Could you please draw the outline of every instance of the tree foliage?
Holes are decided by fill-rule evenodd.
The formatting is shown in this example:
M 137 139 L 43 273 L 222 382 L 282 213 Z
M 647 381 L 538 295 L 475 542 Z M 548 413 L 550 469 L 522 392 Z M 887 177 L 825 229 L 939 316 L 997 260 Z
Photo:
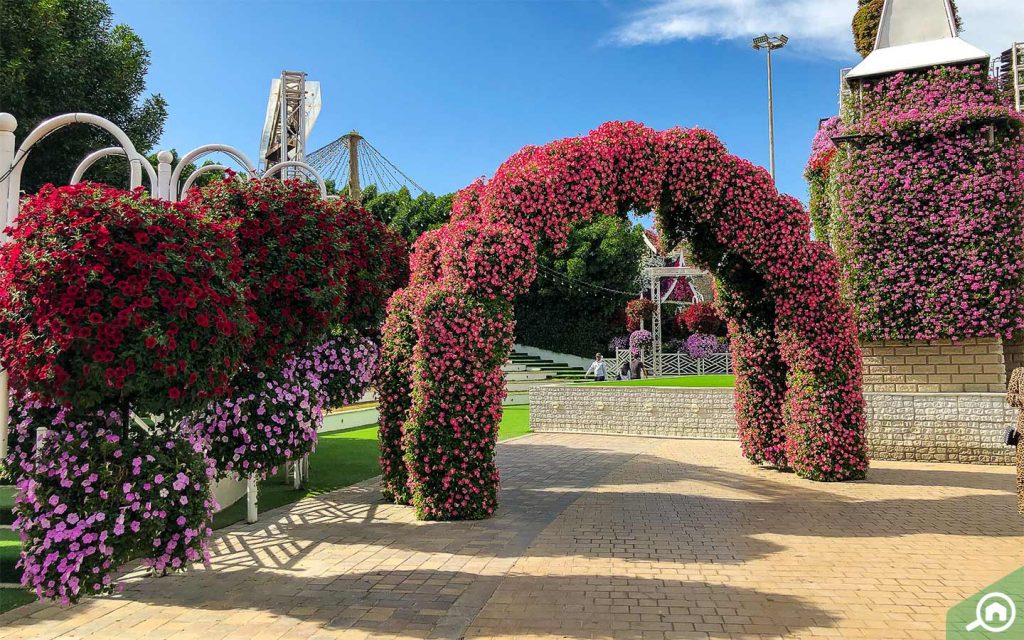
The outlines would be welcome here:
M 586 356 L 605 350 L 611 338 L 620 333 L 624 321 L 623 310 L 628 297 L 616 295 L 583 285 L 573 285 L 570 281 L 582 282 L 616 290 L 631 291 L 635 289 L 644 247 L 642 227 L 616 217 L 603 217 L 593 222 L 576 224 L 569 234 L 568 248 L 555 257 L 550 249 L 540 250 L 538 258 L 540 273 L 529 292 L 516 301 L 517 342 L 564 353 Z M 563 277 L 552 275 L 552 270 Z
M 89 112 L 105 117 L 124 130 L 142 154 L 148 152 L 160 138 L 167 113 L 165 100 L 158 93 L 142 99 L 150 56 L 140 38 L 126 25 L 113 25 L 111 8 L 103 0 L 1 0 L 0 5 L 0 95 L 3 109 L 14 114 L 18 120 L 17 137 L 21 139 L 46 118 L 69 112 Z M 80 160 L 91 151 L 112 145 L 109 135 L 88 126 L 75 126 L 51 136 L 37 146 L 27 160 L 22 188 L 30 194 L 46 183 L 66 184 Z M 89 174 L 93 179 L 117 185 L 127 182 L 124 159 L 102 164 Z
M 379 192 L 376 186 L 370 185 L 362 194 L 363 207 L 375 217 L 387 224 L 389 228 L 403 236 L 411 244 L 423 233 L 440 227 L 450 219 L 452 206 L 452 194 L 437 196 L 428 192 L 422 193 L 414 199 L 408 188 L 404 187 L 395 192 Z

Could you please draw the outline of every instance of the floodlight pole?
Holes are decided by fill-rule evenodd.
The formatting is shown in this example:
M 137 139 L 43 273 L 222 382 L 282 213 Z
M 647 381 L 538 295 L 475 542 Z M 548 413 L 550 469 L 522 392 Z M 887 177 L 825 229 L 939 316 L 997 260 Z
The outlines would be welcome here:
M 773 99 L 772 62 L 772 49 L 769 45 L 767 49 L 767 71 L 768 95 L 769 142 L 770 152 L 769 163 L 770 161 L 770 174 L 774 183 L 776 178 L 775 157 L 774 122 Z
M 769 156 L 770 174 L 774 183 L 776 177 L 775 156 L 774 123 L 772 63 L 772 50 L 783 48 L 788 41 L 788 37 L 784 35 L 772 36 L 765 34 L 754 39 L 752 47 L 756 50 L 767 49 L 768 112 L 769 128 Z

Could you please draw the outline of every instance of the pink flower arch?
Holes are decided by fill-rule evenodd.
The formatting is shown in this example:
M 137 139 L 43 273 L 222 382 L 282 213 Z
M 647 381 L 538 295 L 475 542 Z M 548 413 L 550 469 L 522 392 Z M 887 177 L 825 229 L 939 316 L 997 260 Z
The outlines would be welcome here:
M 810 240 L 810 217 L 798 201 L 778 193 L 766 171 L 732 155 L 708 131 L 676 129 L 659 132 L 636 123 L 611 122 L 585 136 L 522 149 L 502 164 L 490 180 L 478 180 L 455 196 L 452 224 L 422 237 L 413 248 L 411 285 L 392 306 L 388 331 L 406 336 L 401 345 L 384 345 L 384 369 L 400 373 L 384 383 L 381 432 L 393 440 L 381 446 L 389 453 L 384 480 L 390 497 L 415 504 L 419 517 L 431 519 L 486 518 L 495 509 L 498 475 L 493 453 L 505 390 L 500 368 L 512 346 L 514 326 L 512 302 L 535 278 L 535 245 L 563 249 L 572 223 L 600 216 L 655 211 L 661 236 L 669 247 L 688 239 L 698 264 L 714 273 L 721 284 L 718 295 L 729 324 L 737 373 L 736 406 L 743 452 L 753 463 L 769 463 L 813 480 L 836 481 L 863 477 L 867 466 L 860 357 L 852 311 L 839 299 L 837 260 L 826 245 Z M 387 406 L 395 389 L 412 389 L 409 409 Z

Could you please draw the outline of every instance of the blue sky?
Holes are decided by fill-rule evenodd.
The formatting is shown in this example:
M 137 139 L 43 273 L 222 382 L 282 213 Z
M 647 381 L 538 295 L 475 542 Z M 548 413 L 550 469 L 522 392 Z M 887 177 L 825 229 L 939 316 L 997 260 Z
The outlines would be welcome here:
M 637 120 L 655 128 L 698 125 L 716 132 L 733 152 L 767 167 L 765 59 L 750 48 L 748 32 L 760 25 L 789 32 L 795 44 L 775 56 L 776 137 L 779 189 L 806 200 L 802 171 L 817 121 L 836 112 L 838 70 L 857 60 L 848 47 L 848 25 L 856 0 L 828 0 L 830 15 L 808 19 L 797 10 L 806 0 L 653 0 L 649 2 L 447 1 L 205 0 L 113 0 L 116 21 L 128 24 L 143 38 L 153 57 L 147 87 L 168 99 L 170 113 L 161 147 L 184 151 L 207 142 L 231 143 L 255 158 L 271 80 L 284 69 L 305 71 L 322 85 L 323 109 L 310 141 L 311 150 L 354 128 L 419 183 L 438 194 L 455 190 L 492 171 L 519 147 L 586 132 L 607 120 Z

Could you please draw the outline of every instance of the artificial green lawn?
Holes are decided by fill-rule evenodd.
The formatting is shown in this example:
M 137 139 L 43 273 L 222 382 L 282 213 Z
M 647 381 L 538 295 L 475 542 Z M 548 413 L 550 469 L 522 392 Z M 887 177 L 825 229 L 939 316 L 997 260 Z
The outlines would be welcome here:
M 283 474 L 261 483 L 259 494 L 259 508 L 261 512 L 295 502 L 304 497 L 328 492 L 374 477 L 380 473 L 376 425 L 351 430 L 325 433 L 320 435 L 316 452 L 310 456 L 310 479 L 306 487 L 296 491 L 290 484 L 285 484 Z M 498 440 L 520 436 L 529 433 L 529 405 L 512 405 L 504 407 Z M 214 519 L 214 528 L 221 528 L 245 519 L 246 501 L 242 499 L 217 514 Z
M 706 375 L 702 376 L 686 376 L 659 378 L 652 378 L 624 381 L 610 381 L 594 383 L 588 383 L 588 386 L 625 386 L 648 387 L 704 387 L 731 388 L 735 386 L 735 377 L 731 375 Z
M 0 524 L 10 524 L 14 521 L 11 513 L 14 503 L 16 492 L 15 487 L 7 485 L 0 485 Z

